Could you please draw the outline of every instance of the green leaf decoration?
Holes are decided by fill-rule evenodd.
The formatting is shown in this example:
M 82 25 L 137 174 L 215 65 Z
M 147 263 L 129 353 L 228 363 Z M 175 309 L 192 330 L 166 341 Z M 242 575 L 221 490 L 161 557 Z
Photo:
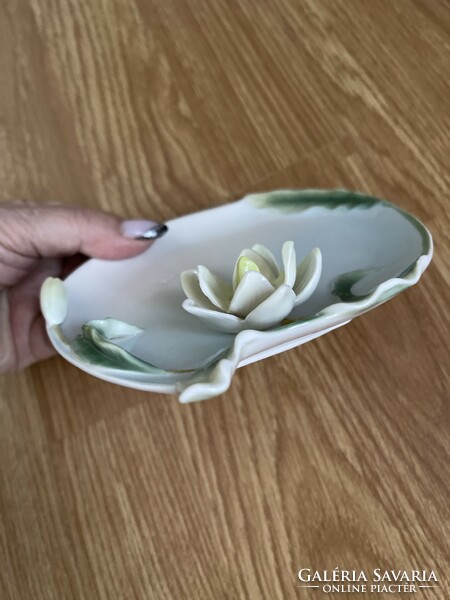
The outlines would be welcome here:
M 352 289 L 354 285 L 369 274 L 375 271 L 371 269 L 363 269 L 348 272 L 341 275 L 334 281 L 333 286 L 332 293 L 344 302 L 355 302 L 363 299 L 369 296 L 371 292 L 359 295 L 353 293 Z
M 143 331 L 136 327 L 115 319 L 107 319 L 89 321 L 82 326 L 82 332 L 70 343 L 71 349 L 76 356 L 85 362 L 94 365 L 103 367 L 159 375 L 171 372 L 159 368 L 138 358 L 111 341 L 111 339 L 125 339 L 136 335 Z
M 355 208 L 367 209 L 377 205 L 389 207 L 406 218 L 417 231 L 421 237 L 423 254 L 427 254 L 431 246 L 431 238 L 425 227 L 411 214 L 399 207 L 385 200 L 358 192 L 342 189 L 329 190 L 325 189 L 314 189 L 296 190 L 288 189 L 248 195 L 245 200 L 257 208 L 266 208 L 273 209 L 286 214 L 301 212 L 313 207 L 322 207 L 331 210 L 343 207 L 348 209 Z
M 330 209 L 335 209 L 341 207 L 353 208 L 357 207 L 364 208 L 369 208 L 377 204 L 384 204 L 386 202 L 377 198 L 359 193 L 341 189 L 335 190 L 283 190 L 265 193 L 253 194 L 247 197 L 248 201 L 254 206 L 258 208 L 272 208 L 285 213 L 297 213 L 312 207 L 322 207 Z

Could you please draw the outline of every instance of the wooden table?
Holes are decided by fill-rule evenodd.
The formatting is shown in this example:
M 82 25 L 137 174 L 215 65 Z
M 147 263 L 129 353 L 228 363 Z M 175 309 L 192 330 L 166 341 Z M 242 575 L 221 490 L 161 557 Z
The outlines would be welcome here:
M 299 569 L 319 570 L 434 570 L 439 581 L 435 589 L 420 589 L 414 597 L 446 600 L 450 597 L 449 422 L 449 304 L 450 8 L 447 0 L 285 0 L 253 2 L 193 0 L 108 0 L 98 1 L 3 0 L 0 9 L 0 191 L 2 198 L 53 200 L 112 210 L 126 217 L 166 219 L 236 199 L 249 191 L 285 187 L 347 187 L 389 198 L 424 221 L 434 235 L 437 250 L 432 264 L 418 286 L 347 326 L 302 347 L 240 370 L 227 394 L 207 402 L 183 406 L 173 397 L 136 392 L 104 383 L 55 358 L 17 374 L 1 377 L 1 598 L 19 600 L 114 599 L 320 599 L 328 596 L 319 588 L 300 588 Z M 344 592 L 327 597 L 388 598 L 394 595 L 370 592 L 361 595 Z

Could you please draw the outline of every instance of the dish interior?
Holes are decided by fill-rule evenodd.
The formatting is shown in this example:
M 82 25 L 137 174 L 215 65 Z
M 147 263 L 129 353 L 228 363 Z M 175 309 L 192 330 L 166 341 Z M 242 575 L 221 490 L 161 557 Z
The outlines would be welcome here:
M 169 233 L 142 255 L 128 260 L 116 261 L 90 260 L 66 279 L 69 298 L 69 311 L 62 330 L 70 340 L 79 333 L 82 324 L 92 319 L 111 317 L 136 325 L 145 331 L 126 347 L 136 356 L 161 368 L 171 370 L 195 369 L 204 366 L 216 355 L 232 344 L 234 336 L 212 330 L 184 310 L 181 305 L 185 297 L 180 284 L 180 272 L 202 264 L 225 278 L 231 278 L 236 259 L 242 249 L 259 242 L 267 246 L 281 264 L 281 248 L 284 240 L 294 241 L 298 263 L 313 247 L 319 247 L 323 257 L 323 268 L 320 282 L 312 297 L 290 314 L 290 319 L 304 319 L 315 315 L 327 306 L 342 302 L 350 302 L 370 293 L 382 282 L 406 274 L 423 253 L 423 234 L 412 219 L 389 204 L 379 203 L 370 207 L 334 208 L 314 207 L 294 213 L 264 208 L 255 209 L 249 202 L 242 201 L 190 215 L 169 222 Z

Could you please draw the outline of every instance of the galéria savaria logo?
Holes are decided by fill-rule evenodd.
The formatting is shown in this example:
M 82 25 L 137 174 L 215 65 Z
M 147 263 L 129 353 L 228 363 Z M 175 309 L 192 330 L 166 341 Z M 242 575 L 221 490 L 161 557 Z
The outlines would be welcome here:
M 418 570 L 387 570 L 376 568 L 369 572 L 354 570 L 347 570 L 337 567 L 333 570 L 320 571 L 307 568 L 303 568 L 298 571 L 298 579 L 300 583 L 300 587 L 316 589 L 326 593 L 362 593 L 366 592 L 377 593 L 407 593 L 411 594 L 426 589 L 439 587 L 438 577 L 434 571 Z

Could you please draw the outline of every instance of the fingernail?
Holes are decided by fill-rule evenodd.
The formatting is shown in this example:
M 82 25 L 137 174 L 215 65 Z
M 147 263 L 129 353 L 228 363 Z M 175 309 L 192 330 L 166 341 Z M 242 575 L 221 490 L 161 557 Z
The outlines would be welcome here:
M 144 240 L 144 241 L 156 239 L 161 237 L 168 231 L 168 227 L 163 223 L 158 223 L 153 221 L 141 220 L 127 220 L 122 223 L 121 230 L 122 234 L 124 237 L 136 240 Z

